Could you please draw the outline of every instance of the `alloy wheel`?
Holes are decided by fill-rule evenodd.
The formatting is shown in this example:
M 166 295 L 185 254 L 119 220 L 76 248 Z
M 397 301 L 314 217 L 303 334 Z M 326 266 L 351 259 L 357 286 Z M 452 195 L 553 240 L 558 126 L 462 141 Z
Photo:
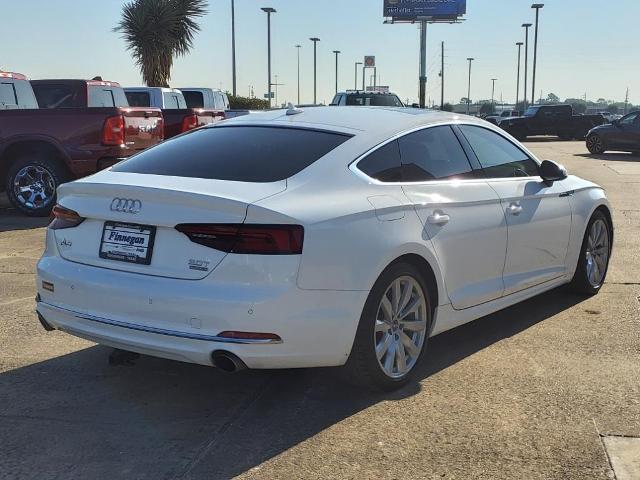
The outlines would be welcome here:
M 374 332 L 375 352 L 380 366 L 386 375 L 392 378 L 400 378 L 408 374 L 415 365 L 421 353 L 427 333 L 427 323 L 428 315 L 425 293 L 417 280 L 409 276 L 403 276 L 396 279 L 388 286 L 378 306 Z
M 604 150 L 604 148 L 602 140 L 599 135 L 592 135 L 587 138 L 587 146 L 590 152 L 595 153 L 602 153 Z
M 18 171 L 13 180 L 13 193 L 20 204 L 30 209 L 35 209 L 43 207 L 50 203 L 55 195 L 56 183 L 54 178 L 50 171 L 43 167 L 36 165 L 27 165 Z
M 610 251 L 610 246 L 609 233 L 607 225 L 603 219 L 599 218 L 593 222 L 587 240 L 587 246 L 585 255 L 586 259 L 586 266 L 587 278 L 590 284 L 594 287 L 598 287 L 602 282 L 606 273 Z

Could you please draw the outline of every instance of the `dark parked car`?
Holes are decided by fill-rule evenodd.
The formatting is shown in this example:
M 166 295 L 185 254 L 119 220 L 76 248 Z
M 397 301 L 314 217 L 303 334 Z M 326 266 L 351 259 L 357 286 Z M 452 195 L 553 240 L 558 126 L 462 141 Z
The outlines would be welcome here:
M 563 140 L 584 139 L 588 131 L 594 127 L 606 123 L 603 115 L 575 115 L 571 105 L 537 105 L 529 107 L 521 117 L 507 118 L 499 121 L 498 125 L 513 136 L 519 140 L 523 140 L 530 136 L 543 135 L 553 135 L 559 137 Z
M 24 75 L 0 72 L 0 191 L 6 191 L 9 201 L 22 212 L 34 216 L 47 216 L 54 204 L 57 186 L 66 181 L 92 174 L 161 141 L 163 134 L 162 114 L 158 108 L 129 108 L 124 93 L 118 84 L 112 82 L 77 80 L 58 80 L 34 81 L 35 91 Z
M 625 151 L 640 154 L 640 110 L 629 114 L 618 120 L 614 120 L 609 124 L 601 125 L 589 131 L 586 138 L 586 144 L 589 151 L 594 154 L 601 154 L 608 150 Z
M 366 91 L 348 90 L 345 92 L 341 92 L 336 94 L 330 105 L 333 106 L 376 106 L 399 107 L 403 107 L 404 105 L 397 95 L 389 92 L 384 92 L 374 91 L 376 92 Z

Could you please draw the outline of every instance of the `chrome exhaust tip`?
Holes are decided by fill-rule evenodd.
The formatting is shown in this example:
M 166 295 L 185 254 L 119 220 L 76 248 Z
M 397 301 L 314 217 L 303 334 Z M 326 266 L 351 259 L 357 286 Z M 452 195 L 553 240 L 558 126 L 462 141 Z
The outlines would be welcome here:
M 234 354 L 226 351 L 218 350 L 213 352 L 211 356 L 213 365 L 224 372 L 229 373 L 235 373 L 247 369 L 246 364 L 238 357 Z

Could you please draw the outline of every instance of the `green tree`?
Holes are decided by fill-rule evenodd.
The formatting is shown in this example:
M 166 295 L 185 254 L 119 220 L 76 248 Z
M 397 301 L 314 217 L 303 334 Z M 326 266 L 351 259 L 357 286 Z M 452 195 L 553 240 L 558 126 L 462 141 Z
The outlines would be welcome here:
M 146 85 L 168 87 L 174 58 L 187 55 L 193 46 L 194 35 L 201 29 L 195 20 L 207 13 L 207 0 L 132 0 L 123 6 L 121 19 L 114 31 L 120 33 L 139 68 Z
M 553 93 L 549 93 L 546 99 L 545 98 L 545 103 L 550 104 L 559 104 L 560 102 L 560 98 L 556 95 Z
M 228 95 L 231 110 L 232 109 L 239 109 L 260 110 L 264 110 L 269 108 L 269 104 L 268 100 L 266 100 L 255 98 L 251 98 L 238 96 Z
M 614 114 L 618 114 L 620 110 L 619 111 L 619 107 L 615 104 L 610 104 L 607 109 L 610 113 Z
M 587 101 L 586 103 L 583 99 L 567 98 L 564 103 L 566 104 L 570 104 L 573 108 L 574 113 L 579 114 L 585 113 L 587 108 Z

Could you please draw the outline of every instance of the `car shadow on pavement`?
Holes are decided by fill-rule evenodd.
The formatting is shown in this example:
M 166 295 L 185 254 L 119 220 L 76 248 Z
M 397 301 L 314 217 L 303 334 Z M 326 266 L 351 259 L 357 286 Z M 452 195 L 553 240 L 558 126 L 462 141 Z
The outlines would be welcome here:
M 64 474 L 64 478 L 177 478 L 229 478 L 246 472 L 350 417 L 383 402 L 395 402 L 419 393 L 429 395 L 422 387 L 423 380 L 502 340 L 513 336 L 579 303 L 584 299 L 559 289 L 434 337 L 429 342 L 425 360 L 417 373 L 417 381 L 393 393 L 373 393 L 344 383 L 337 368 L 278 371 L 249 371 L 227 376 L 214 369 L 142 356 L 133 366 L 108 366 L 108 348 L 96 346 L 0 374 L 0 443 L 5 446 L 0 461 L 0 470 L 16 477 L 56 478 Z
M 640 156 L 635 154 L 623 152 L 610 152 L 612 153 L 598 154 L 593 154 L 587 153 L 579 154 L 575 154 L 576 157 L 582 157 L 590 159 L 598 160 L 613 161 L 636 162 L 640 162 Z
M 15 209 L 0 207 L 0 232 L 22 230 L 39 228 L 47 226 L 50 222 L 49 217 L 29 217 L 22 214 Z

